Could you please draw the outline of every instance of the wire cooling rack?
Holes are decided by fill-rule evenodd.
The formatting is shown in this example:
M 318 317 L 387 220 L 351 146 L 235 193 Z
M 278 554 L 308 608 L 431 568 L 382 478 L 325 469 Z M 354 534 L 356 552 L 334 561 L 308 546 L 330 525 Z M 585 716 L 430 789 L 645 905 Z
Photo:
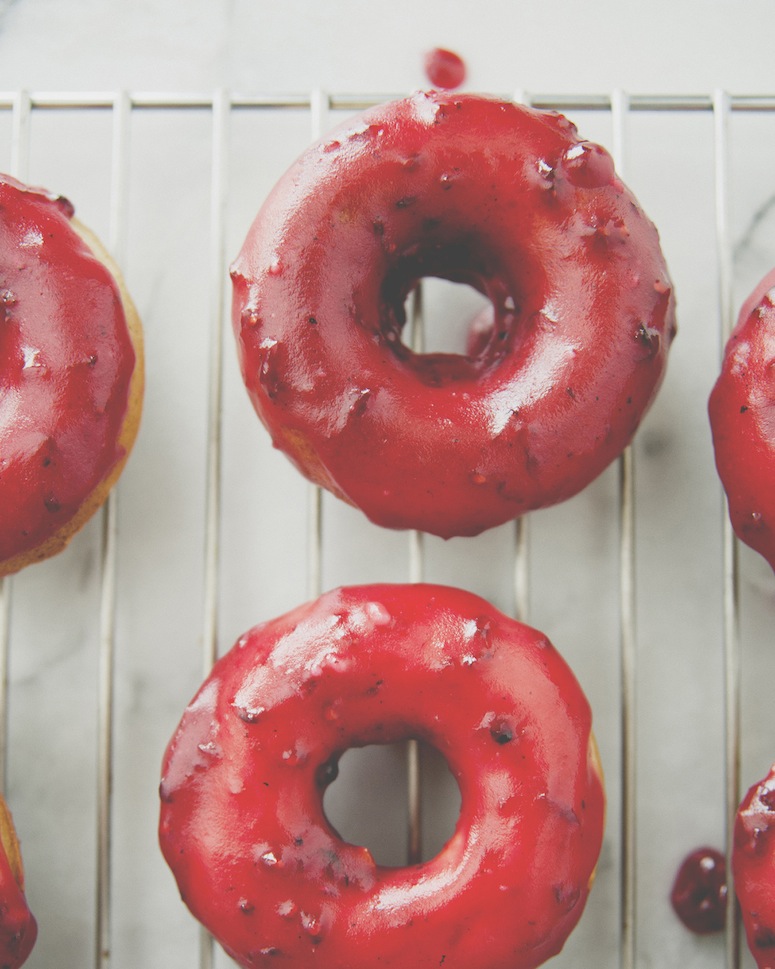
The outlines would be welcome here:
M 127 277 L 146 329 L 148 383 L 142 431 L 124 477 L 101 515 L 58 557 L 4 582 L 0 591 L 0 769 L 23 842 L 29 896 L 41 927 L 30 967 L 209 967 L 230 964 L 186 913 L 155 845 L 156 787 L 162 750 L 206 669 L 246 628 L 334 585 L 367 581 L 440 581 L 469 588 L 545 631 L 571 662 L 592 702 L 608 785 L 608 829 L 595 887 L 584 918 L 554 965 L 616 966 L 751 966 L 732 909 L 724 938 L 696 939 L 677 924 L 666 898 L 682 856 L 704 842 L 724 846 L 741 789 L 764 774 L 775 754 L 765 683 L 775 664 L 767 650 L 775 583 L 765 564 L 733 541 L 713 464 L 704 406 L 736 308 L 775 259 L 775 186 L 769 162 L 775 142 L 775 96 L 538 95 L 512 91 L 514 99 L 567 113 L 585 136 L 609 145 L 619 169 L 659 228 L 678 294 L 680 329 L 661 394 L 624 457 L 579 497 L 477 538 L 444 542 L 417 534 L 386 533 L 303 481 L 269 445 L 250 408 L 236 369 L 228 321 L 228 266 L 265 194 L 295 156 L 340 117 L 386 99 L 370 95 L 245 96 L 236 94 L 0 92 L 0 168 L 70 197 L 82 219 L 104 237 Z M 411 859 L 436 851 L 455 820 L 455 798 L 421 749 L 411 743 L 403 753 L 358 761 L 331 789 L 346 837 L 361 824 L 372 847 L 392 824 L 384 815 L 371 819 L 367 792 L 405 756 L 406 850 Z M 455 295 L 447 291 L 413 304 L 414 340 L 427 341 Z

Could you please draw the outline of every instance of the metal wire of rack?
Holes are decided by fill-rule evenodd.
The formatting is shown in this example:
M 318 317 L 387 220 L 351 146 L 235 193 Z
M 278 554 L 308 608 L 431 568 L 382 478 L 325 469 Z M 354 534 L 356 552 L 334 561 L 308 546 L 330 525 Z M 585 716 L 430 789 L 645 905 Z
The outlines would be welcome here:
M 128 258 L 133 124 L 143 112 L 166 115 L 203 114 L 209 118 L 208 302 L 203 311 L 209 320 L 201 615 L 202 671 L 209 669 L 222 647 L 223 523 L 230 510 L 225 507 L 223 490 L 225 335 L 227 312 L 227 278 L 232 126 L 238 114 L 307 116 L 309 138 L 319 138 L 335 113 L 351 112 L 385 100 L 382 96 L 361 94 L 245 95 L 223 91 L 204 94 L 33 92 L 0 93 L 0 115 L 10 115 L 8 171 L 23 179 L 38 177 L 31 169 L 32 120 L 47 114 L 107 114 L 110 118 L 109 246 L 120 265 Z M 607 783 L 618 790 L 618 923 L 616 949 L 607 964 L 633 969 L 640 964 L 637 914 L 639 901 L 638 780 L 638 571 L 636 453 L 631 447 L 619 462 L 616 484 L 619 753 L 618 776 Z M 629 95 L 618 91 L 601 95 L 512 95 L 527 104 L 579 114 L 600 114 L 610 125 L 610 143 L 620 174 L 629 175 L 630 125 L 636 115 L 710 116 L 713 124 L 712 151 L 717 340 L 721 347 L 733 324 L 735 296 L 731 206 L 730 118 L 745 115 L 775 119 L 775 95 Z M 115 822 L 116 610 L 123 591 L 118 566 L 120 544 L 133 538 L 119 527 L 120 484 L 102 514 L 99 538 L 99 626 L 96 776 L 97 786 L 93 939 L 93 965 L 105 969 L 121 963 L 115 938 Z M 741 784 L 741 741 L 740 555 L 726 519 L 720 514 L 723 677 L 723 812 L 727 843 Z M 16 578 L 3 581 L 0 591 L 0 755 L 3 778 L 7 776 L 9 706 L 13 704 L 12 670 L 15 645 L 12 618 Z M 326 584 L 326 500 L 319 490 L 307 488 L 305 594 L 316 596 Z M 511 610 L 523 620 L 532 619 L 531 517 L 516 522 L 510 538 Z M 420 856 L 421 776 L 418 750 L 409 746 L 409 857 Z M 425 537 L 413 532 L 407 540 L 405 572 L 409 581 L 422 581 L 428 570 Z M 724 960 L 727 969 L 738 969 L 744 959 L 735 909 L 730 905 Z M 213 967 L 220 957 L 203 932 L 197 949 L 200 969 Z M 412 314 L 415 346 L 421 346 L 424 314 L 422 294 L 417 293 Z M 71 964 L 85 965 L 89 959 L 82 951 Z M 28 875 L 29 888 L 34 898 L 34 881 Z M 46 911 L 38 915 L 45 931 Z

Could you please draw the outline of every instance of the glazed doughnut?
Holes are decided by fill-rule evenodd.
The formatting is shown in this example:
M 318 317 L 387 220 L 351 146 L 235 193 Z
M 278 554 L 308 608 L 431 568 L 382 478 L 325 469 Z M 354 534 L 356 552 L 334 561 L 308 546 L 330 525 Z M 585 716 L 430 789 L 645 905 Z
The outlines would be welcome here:
M 421 529 L 441 536 L 470 535 L 576 494 L 625 448 L 660 385 L 675 327 L 673 292 L 656 231 L 617 176 L 606 150 L 580 138 L 564 116 L 478 96 L 431 92 L 379 106 L 338 129 L 304 153 L 277 184 L 256 217 L 233 267 L 233 318 L 242 373 L 252 402 L 274 442 L 308 478 L 363 510 L 372 521 L 387 527 Z M 473 353 L 414 353 L 401 341 L 407 295 L 428 275 L 471 285 L 492 301 L 495 323 Z
M 727 496 L 730 520 L 734 531 L 741 540 L 760 553 L 775 570 L 775 391 L 775 269 L 757 286 L 743 305 L 736 324 L 726 345 L 720 373 L 709 398 L 708 408 L 717 470 Z
M 750 950 L 760 969 L 775 969 L 775 765 L 763 780 L 752 786 L 740 804 L 735 820 L 732 866 L 735 889 Z
M 61 550 L 102 503 L 122 470 L 137 433 L 143 387 L 142 341 L 139 320 L 114 263 L 94 236 L 73 218 L 73 206 L 65 199 L 0 174 L 0 379 L 3 391 L 0 413 L 0 575 L 7 575 Z
M 185 713 L 164 757 L 161 793 L 160 843 L 186 904 L 242 968 L 290 964 L 299 969 L 383 969 L 406 966 L 409 952 L 413 969 L 529 969 L 557 953 L 582 913 L 601 844 L 605 798 L 586 700 L 570 669 L 543 635 L 504 616 L 479 597 L 446 587 L 380 585 L 339 589 L 251 630 L 219 661 Z M 344 842 L 327 820 L 321 800 L 341 754 L 352 747 L 396 742 L 413 736 L 441 751 L 460 787 L 461 809 L 455 832 L 436 858 L 404 868 L 378 866 L 367 848 Z
M 18 969 L 26 960 L 33 948 L 37 937 L 37 923 L 29 908 L 24 892 L 24 877 L 21 853 L 11 814 L 4 799 L 0 796 L 0 969 Z

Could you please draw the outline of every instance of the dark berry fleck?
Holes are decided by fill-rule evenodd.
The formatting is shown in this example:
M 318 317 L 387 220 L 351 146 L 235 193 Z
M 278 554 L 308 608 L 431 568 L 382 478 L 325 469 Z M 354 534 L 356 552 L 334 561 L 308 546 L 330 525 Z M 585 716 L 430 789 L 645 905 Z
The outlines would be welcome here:
M 505 745 L 514 739 L 514 733 L 511 727 L 506 722 L 495 722 L 490 728 L 490 733 L 493 740 L 500 745 Z
M 339 775 L 338 755 L 333 755 L 316 769 L 316 782 L 319 788 L 324 788 L 330 785 Z
M 759 949 L 767 949 L 775 947 L 775 931 L 766 927 L 760 927 L 757 931 L 754 940 L 755 947 Z
M 635 338 L 647 351 L 649 356 L 654 356 L 660 351 L 661 339 L 659 331 L 642 323 L 640 323 L 635 332 Z

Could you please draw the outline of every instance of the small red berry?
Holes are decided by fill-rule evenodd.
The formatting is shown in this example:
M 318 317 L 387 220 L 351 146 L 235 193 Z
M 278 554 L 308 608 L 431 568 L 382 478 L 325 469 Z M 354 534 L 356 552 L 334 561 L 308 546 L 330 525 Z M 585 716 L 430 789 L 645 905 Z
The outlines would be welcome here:
M 690 854 L 683 862 L 676 877 L 670 897 L 675 912 L 689 930 L 698 934 L 706 934 L 721 931 L 725 924 L 727 900 L 726 858 L 718 851 L 711 848 L 700 848 Z
M 450 90 L 457 88 L 464 82 L 466 75 L 466 67 L 464 62 L 458 54 L 442 48 L 436 48 L 426 54 L 425 61 L 425 73 L 433 87 Z

